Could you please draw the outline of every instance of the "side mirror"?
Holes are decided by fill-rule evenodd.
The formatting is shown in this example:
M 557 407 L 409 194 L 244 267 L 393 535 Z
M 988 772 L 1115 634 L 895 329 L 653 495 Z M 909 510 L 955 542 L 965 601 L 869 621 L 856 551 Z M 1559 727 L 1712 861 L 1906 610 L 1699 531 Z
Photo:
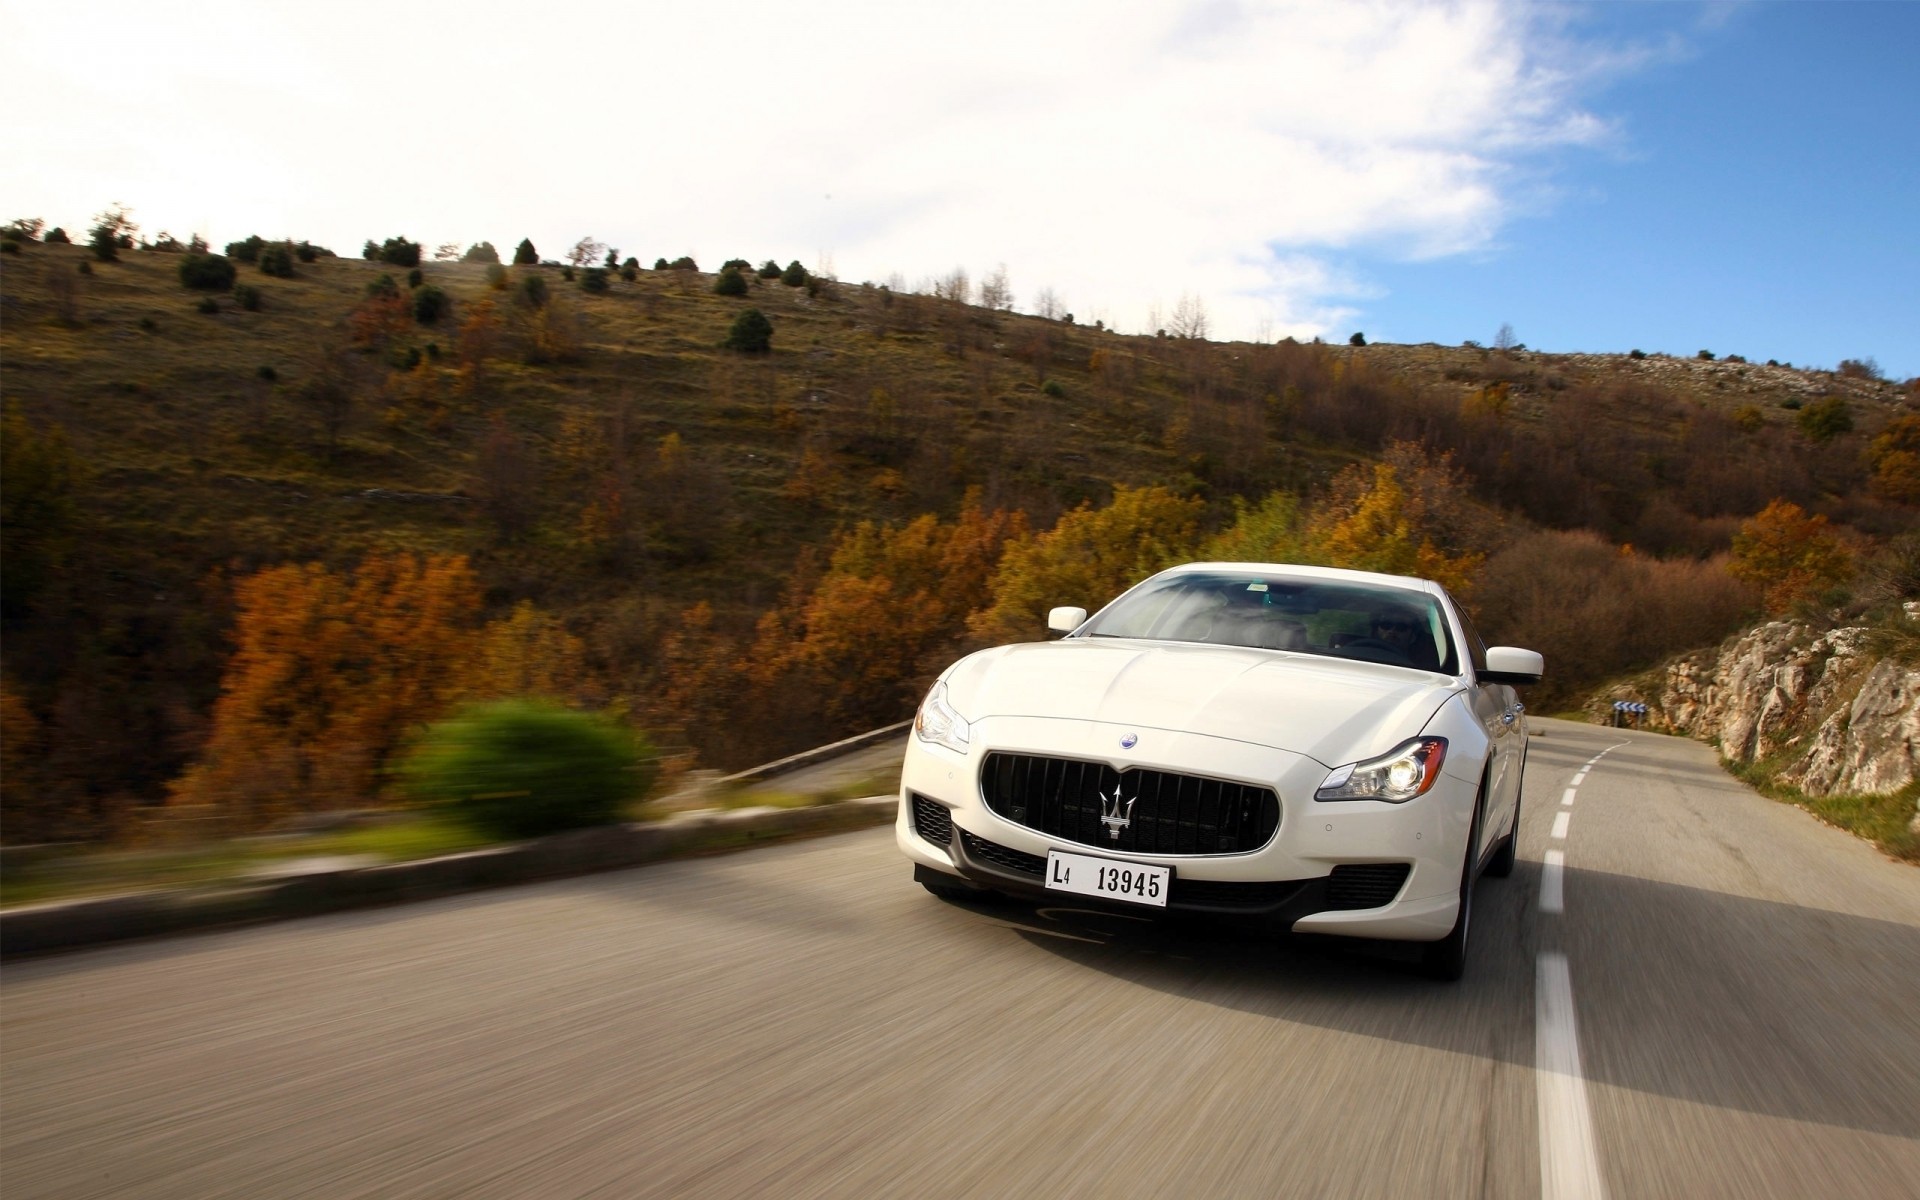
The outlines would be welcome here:
M 1049 611 L 1047 625 L 1050 631 L 1060 633 L 1070 632 L 1086 621 L 1088 615 L 1086 609 L 1079 607 L 1055 607 Z
M 1538 652 L 1514 647 L 1497 646 L 1486 649 L 1487 669 L 1477 672 L 1480 682 L 1522 686 L 1539 683 L 1544 671 L 1544 659 Z

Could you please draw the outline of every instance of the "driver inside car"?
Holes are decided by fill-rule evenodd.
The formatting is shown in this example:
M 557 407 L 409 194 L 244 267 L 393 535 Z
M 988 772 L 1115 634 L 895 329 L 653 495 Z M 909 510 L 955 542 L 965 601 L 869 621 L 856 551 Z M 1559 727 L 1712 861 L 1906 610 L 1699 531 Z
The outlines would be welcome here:
M 1399 610 L 1390 610 L 1373 615 L 1371 626 L 1371 636 L 1410 656 L 1413 650 L 1418 625 L 1412 614 Z

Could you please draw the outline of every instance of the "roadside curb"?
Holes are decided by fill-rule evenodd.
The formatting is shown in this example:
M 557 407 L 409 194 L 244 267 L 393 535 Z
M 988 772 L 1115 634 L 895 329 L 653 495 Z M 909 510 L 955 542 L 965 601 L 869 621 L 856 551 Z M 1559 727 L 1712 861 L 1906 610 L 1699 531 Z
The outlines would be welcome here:
M 656 822 L 604 826 L 417 861 L 360 866 L 333 859 L 314 860 L 313 870 L 290 870 L 276 878 L 189 888 L 163 889 L 0 909 L 0 959 L 12 959 L 135 939 L 222 928 L 435 898 L 483 889 L 624 869 L 691 855 L 726 852 L 754 845 L 867 828 L 890 822 L 897 810 L 897 796 L 884 795 L 808 807 L 693 811 Z M 898 732 L 892 727 L 827 747 L 766 766 L 789 770 L 827 756 Z

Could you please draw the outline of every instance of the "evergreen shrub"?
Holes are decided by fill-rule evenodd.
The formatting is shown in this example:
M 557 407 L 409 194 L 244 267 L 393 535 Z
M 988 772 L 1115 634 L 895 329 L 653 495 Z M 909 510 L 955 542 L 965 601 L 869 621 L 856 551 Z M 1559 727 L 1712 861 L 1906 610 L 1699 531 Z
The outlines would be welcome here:
M 646 795 L 657 772 L 651 745 L 644 736 L 602 716 L 571 710 L 552 701 L 522 698 L 478 704 L 428 728 L 403 761 L 401 773 L 406 786 L 417 798 L 444 805 L 456 818 L 485 833 L 508 838 L 527 837 L 617 821 L 627 804 Z

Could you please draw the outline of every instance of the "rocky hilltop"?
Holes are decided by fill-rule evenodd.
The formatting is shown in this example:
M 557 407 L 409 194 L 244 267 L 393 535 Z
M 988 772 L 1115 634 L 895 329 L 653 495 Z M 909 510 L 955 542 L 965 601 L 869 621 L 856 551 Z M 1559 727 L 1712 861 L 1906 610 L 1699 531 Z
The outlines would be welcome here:
M 1608 690 L 1589 706 L 1596 719 L 1611 719 L 1614 700 L 1635 700 L 1648 705 L 1641 725 L 1716 743 L 1729 763 L 1773 763 L 1772 778 L 1811 797 L 1893 794 L 1920 776 L 1920 668 L 1876 652 L 1868 627 L 1819 628 L 1788 619 L 1757 625 L 1719 648 L 1678 658 L 1663 670 Z M 1920 623 L 1920 602 L 1906 603 L 1907 620 Z M 1909 830 L 1920 835 L 1920 812 L 1910 817 Z

